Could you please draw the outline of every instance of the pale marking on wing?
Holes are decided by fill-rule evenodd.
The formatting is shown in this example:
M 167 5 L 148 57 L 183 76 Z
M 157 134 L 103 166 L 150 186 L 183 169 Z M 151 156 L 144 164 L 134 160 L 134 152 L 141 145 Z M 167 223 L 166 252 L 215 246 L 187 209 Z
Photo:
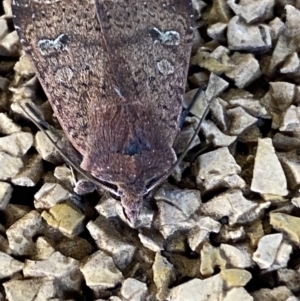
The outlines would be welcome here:
M 55 81 L 59 83 L 67 84 L 70 83 L 70 82 L 74 75 L 74 73 L 72 69 L 68 67 L 63 67 L 59 69 L 58 69 L 55 74 Z
M 174 73 L 174 65 L 170 63 L 167 59 L 163 59 L 157 63 L 157 66 L 160 73 L 165 76 L 169 75 Z
M 119 96 L 123 98 L 123 96 L 120 91 L 118 87 L 114 87 L 114 89 L 118 96 Z
M 178 46 L 180 43 L 180 35 L 177 31 L 173 31 L 173 30 L 163 32 L 158 29 L 159 28 L 154 27 L 153 30 L 157 33 L 157 37 L 160 42 L 166 45 L 173 45 Z
M 44 55 L 48 55 L 54 52 L 62 51 L 66 51 L 68 48 L 67 49 L 67 44 L 69 40 L 68 36 L 65 34 L 60 34 L 55 40 L 47 39 L 43 39 L 38 42 L 38 48 L 41 54 Z
M 56 2 L 60 2 L 62 0 L 33 0 L 33 2 L 47 4 L 51 4 Z

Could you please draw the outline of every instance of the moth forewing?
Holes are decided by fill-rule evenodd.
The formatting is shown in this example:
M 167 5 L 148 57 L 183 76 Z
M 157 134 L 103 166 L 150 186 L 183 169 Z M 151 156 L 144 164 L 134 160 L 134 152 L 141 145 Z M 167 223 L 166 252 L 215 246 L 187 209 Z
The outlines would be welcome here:
M 133 222 L 138 216 L 146 186 L 152 178 L 159 178 L 167 172 L 177 159 L 172 147 L 179 129 L 179 124 L 182 107 L 182 98 L 185 86 L 193 36 L 192 0 L 148 1 L 124 0 L 115 1 L 97 0 L 71 1 L 67 0 L 53 1 L 14 0 L 12 4 L 15 25 L 25 50 L 34 66 L 39 79 L 58 119 L 66 135 L 72 144 L 82 156 L 81 168 L 101 182 L 116 185 L 126 216 Z

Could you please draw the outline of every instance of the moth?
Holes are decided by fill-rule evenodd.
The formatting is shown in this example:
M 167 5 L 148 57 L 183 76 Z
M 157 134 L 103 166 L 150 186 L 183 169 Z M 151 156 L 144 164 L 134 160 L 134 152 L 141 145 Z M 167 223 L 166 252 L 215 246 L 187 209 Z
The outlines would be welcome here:
M 12 0 L 14 23 L 22 44 L 34 67 L 37 75 L 62 128 L 72 145 L 82 156 L 81 168 L 98 181 L 104 187 L 120 197 L 126 217 L 133 223 L 139 214 L 143 198 L 167 173 L 177 159 L 173 146 L 176 137 L 178 133 L 193 36 L 193 12 L 191 0 L 18 0 Z

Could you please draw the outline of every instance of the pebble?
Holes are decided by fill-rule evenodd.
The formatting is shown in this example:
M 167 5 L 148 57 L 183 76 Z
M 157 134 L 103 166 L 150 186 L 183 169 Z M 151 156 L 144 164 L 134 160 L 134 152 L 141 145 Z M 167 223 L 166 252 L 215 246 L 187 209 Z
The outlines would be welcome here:
M 197 183 L 204 185 L 206 190 L 212 190 L 218 188 L 225 187 L 229 188 L 238 187 L 243 188 L 245 184 L 244 180 L 237 175 L 241 172 L 241 167 L 237 164 L 234 158 L 230 153 L 227 147 L 223 147 L 218 149 L 199 156 L 193 165 L 192 169 L 193 173 L 196 177 Z
M 237 287 L 242 287 L 246 285 L 251 279 L 252 278 L 252 274 L 249 272 L 245 270 L 241 269 L 225 269 L 224 271 L 223 269 L 220 273 L 228 288 Z
M 258 120 L 258 119 L 252 116 L 246 112 L 243 108 L 239 107 L 235 108 L 234 108 L 227 111 L 228 117 L 230 120 L 230 126 L 229 131 L 230 135 L 238 135 L 245 131 L 247 129 L 255 124 Z
M 176 277 L 176 272 L 173 265 L 165 258 L 159 253 L 161 252 L 157 252 L 155 256 L 155 259 L 152 267 L 153 269 L 153 280 L 156 286 L 157 291 L 156 298 L 160 301 L 164 301 L 168 292 L 169 289 L 168 289 L 171 284 L 175 281 Z
M 33 136 L 31 133 L 23 132 L 19 132 L 9 135 L 0 138 L 0 151 L 2 151 L 14 157 L 21 157 L 25 154 L 26 154 L 29 149 L 33 144 Z
M 0 40 L 2 40 L 8 33 L 8 28 L 7 21 L 5 19 L 1 19 L 0 22 Z
M 259 21 L 263 21 L 269 19 L 273 17 L 273 9 L 275 4 L 275 0 L 262 0 L 258 1 L 254 0 L 243 0 L 239 1 L 233 0 L 228 0 L 227 3 L 234 12 L 236 15 L 240 16 L 244 19 L 245 19 L 247 23 L 254 23 Z
M 216 268 L 221 269 L 225 269 L 225 268 L 227 264 L 226 260 L 221 256 L 220 249 L 221 248 L 213 247 L 210 243 L 206 242 L 207 243 L 204 243 L 200 253 L 201 258 L 200 267 L 200 271 L 201 275 L 205 277 L 212 276 L 214 273 Z
M 4 210 L 7 206 L 11 198 L 13 190 L 12 186 L 8 183 L 4 182 L 0 182 L 0 210 Z
M 283 238 L 283 235 L 280 233 L 277 234 L 271 234 L 263 236 L 259 241 L 257 250 L 253 253 L 253 260 L 258 264 L 261 269 L 269 269 L 275 260 L 276 256 L 277 253 Z
M 216 220 L 220 220 L 224 217 L 228 217 L 229 225 L 233 225 L 237 223 L 245 223 L 250 222 L 256 219 L 262 211 L 270 206 L 269 202 L 262 203 L 258 203 L 251 201 L 247 200 L 243 195 L 241 191 L 236 189 L 232 189 L 225 192 L 215 197 L 208 202 L 203 204 L 201 208 L 201 212 L 206 216 L 210 216 Z
M 188 220 L 191 215 L 200 207 L 201 201 L 200 192 L 196 190 L 189 190 L 187 189 L 183 190 L 171 187 L 172 186 L 162 186 L 155 196 L 159 212 L 158 213 L 158 217 L 160 228 L 161 233 L 165 238 L 174 233 L 175 229 L 184 228 L 189 224 Z
M 0 55 L 5 56 L 15 56 L 19 54 L 20 52 L 21 47 L 18 35 L 16 31 L 13 31 L 9 33 L 0 41 Z
M 45 183 L 40 189 L 34 196 L 34 204 L 36 209 L 49 209 L 61 202 L 68 200 L 72 195 L 70 192 L 63 188 L 60 184 L 56 183 Z
M 280 131 L 287 132 L 295 132 L 293 131 L 299 132 L 300 130 L 300 107 L 297 107 L 293 105 L 291 105 L 284 114 L 283 121 L 279 129 Z
M 6 296 L 8 301 L 37 301 L 52 300 L 56 300 L 51 298 L 58 294 L 58 292 L 55 288 L 55 285 L 52 280 L 40 279 L 25 279 L 21 280 L 11 280 L 3 284 L 5 290 Z
M 121 294 L 125 301 L 144 301 L 147 293 L 147 285 L 133 278 L 127 278 L 123 283 L 122 287 L 121 288 Z
M 26 260 L 23 270 L 24 276 L 26 278 L 32 277 L 34 278 L 45 277 L 55 279 L 64 290 L 69 291 L 78 291 L 80 287 L 82 280 L 82 276 L 79 270 L 79 262 L 73 258 L 69 258 L 56 251 L 57 252 L 52 253 L 48 259 L 44 260 L 34 261 L 30 260 Z
M 61 203 L 57 204 L 51 208 L 50 208 L 49 212 L 45 211 L 42 212 L 41 216 L 44 218 L 48 225 L 60 231 L 68 237 L 73 237 L 80 234 L 84 231 L 84 223 L 85 216 L 73 205 L 69 202 L 64 202 L 66 203 Z
M 9 255 L 4 253 L 0 251 L 0 279 L 12 277 L 15 273 L 19 272 L 23 269 L 24 265 L 25 264 L 20 261 L 16 260 Z
M 215 147 L 225 147 L 230 145 L 237 140 L 237 136 L 230 136 L 223 133 L 219 130 L 219 129 L 213 122 L 209 121 L 204 121 L 201 127 L 201 130 L 204 134 L 207 140 L 212 143 Z
M 54 145 L 52 144 L 43 132 L 39 131 L 36 133 L 35 138 L 34 144 L 37 151 L 44 160 L 50 162 L 54 164 L 60 164 L 62 161 L 61 157 Z M 46 133 L 52 138 L 54 142 L 58 142 L 59 138 L 53 134 L 52 133 L 51 131 L 47 130 L 46 129 Z
M 80 268 L 81 272 L 82 272 L 87 285 L 89 287 L 96 293 L 103 290 L 114 287 L 118 284 L 124 281 L 123 275 L 116 267 L 112 258 L 104 252 L 99 250 L 91 255 L 86 261 Z
M 251 190 L 261 194 L 285 196 L 288 194 L 286 177 L 283 170 L 272 144 L 272 140 L 269 138 L 265 138 L 263 139 L 259 139 L 258 142 L 257 152 L 255 157 L 255 161 L 251 186 Z
M 34 254 L 35 244 L 33 240 L 35 236 L 43 231 L 42 219 L 40 215 L 37 211 L 33 210 L 18 220 L 12 225 L 8 228 L 6 232 L 9 243 L 9 247 L 12 253 L 13 254 L 19 256 L 29 256 Z
M 228 292 L 223 300 L 224 301 L 240 300 L 247 301 L 253 301 L 253 297 L 243 288 L 241 287 L 239 288 L 234 288 L 232 289 Z
M 229 61 L 230 66 L 229 70 L 224 73 L 229 78 L 234 81 L 235 86 L 239 88 L 244 88 L 248 86 L 262 75 L 261 72 L 259 63 L 256 59 L 253 54 L 246 54 L 235 52 L 231 57 Z
M 243 51 L 254 52 L 259 50 L 264 51 L 270 49 L 272 45 L 271 35 L 270 34 L 270 30 L 267 26 L 262 24 L 258 25 L 250 25 L 246 23 L 239 17 L 235 16 L 229 21 L 228 26 L 227 34 L 228 46 L 230 50 L 237 51 Z
M 179 285 L 171 289 L 169 294 L 166 300 L 171 301 L 207 301 L 209 295 L 210 300 L 219 300 L 223 291 L 222 287 L 223 283 L 222 279 L 219 274 L 216 275 L 203 280 L 199 279 L 193 279 L 189 281 Z
M 275 301 L 273 300 L 280 301 L 288 301 L 290 297 L 293 297 L 293 293 L 287 288 L 284 286 L 278 286 L 272 289 L 267 288 L 263 288 L 252 293 L 253 301 Z
M 216 221 L 209 217 L 204 217 L 199 220 L 195 226 L 189 230 L 188 237 L 188 243 L 190 247 L 193 251 L 199 251 L 201 248 L 203 242 L 209 240 L 209 237 L 211 233 L 217 233 L 220 231 L 221 225 L 220 223 Z
M 300 246 L 300 218 L 283 213 L 277 212 L 279 213 L 274 212 L 276 213 L 270 213 L 270 223 L 275 230 L 284 232 L 289 238 L 294 243 L 298 246 Z
M 127 268 L 134 258 L 137 248 L 130 243 L 126 241 L 126 237 L 124 237 L 105 219 L 99 216 L 95 221 L 91 221 L 87 224 L 86 228 L 87 228 L 99 249 L 104 251 L 111 255 L 117 267 L 122 270 Z
M 15 176 L 23 167 L 24 166 L 23 161 L 19 158 L 14 157 L 4 152 L 1 152 L 0 150 L 0 167 L 1 165 L 0 174 L 0 180 L 4 180 L 4 181 L 10 178 Z
M 25 165 L 21 171 L 11 179 L 12 183 L 18 186 L 22 186 L 31 187 L 35 186 L 39 182 L 42 177 L 44 171 L 43 166 L 42 159 L 39 154 L 34 154 L 32 155 L 27 157 L 25 161 Z
M 227 267 L 236 268 L 248 268 L 253 265 L 253 262 L 251 256 L 251 252 L 252 252 L 249 246 L 244 244 L 237 244 L 233 246 L 228 244 L 221 244 L 220 247 L 220 251 L 224 259 L 227 263 Z
M 16 133 L 21 131 L 21 127 L 15 123 L 12 119 L 7 116 L 8 115 L 4 113 L 0 113 L 0 133 L 6 135 L 8 135 Z
M 285 6 L 286 16 L 286 24 L 287 32 L 288 36 L 292 38 L 298 36 L 300 33 L 300 24 L 299 26 L 300 18 L 300 11 L 293 6 L 288 4 Z

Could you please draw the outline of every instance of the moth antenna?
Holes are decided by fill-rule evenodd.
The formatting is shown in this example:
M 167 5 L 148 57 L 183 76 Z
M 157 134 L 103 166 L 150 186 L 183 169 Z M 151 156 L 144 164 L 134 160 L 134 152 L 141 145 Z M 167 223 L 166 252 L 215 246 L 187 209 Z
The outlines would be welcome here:
M 42 119 L 38 114 L 30 105 L 31 104 L 26 103 L 26 107 L 30 110 L 31 113 L 34 112 L 33 115 L 37 118 L 38 122 L 33 118 L 30 115 L 23 106 L 20 102 L 20 106 L 25 115 L 35 124 L 40 131 L 42 131 L 49 140 L 55 147 L 60 154 L 66 162 L 85 178 L 89 181 L 90 181 L 97 186 L 97 187 L 107 191 L 117 196 L 120 196 L 117 191 L 112 188 L 106 186 L 102 183 L 96 180 L 90 176 L 80 167 L 66 156 L 63 151 L 52 138 L 45 130 L 41 125 L 42 124 L 53 133 L 56 135 L 60 136 L 55 130 L 52 126 Z
M 207 115 L 209 111 L 212 100 L 210 100 L 201 118 L 193 135 L 186 147 L 185 149 L 174 164 L 171 167 L 167 173 L 166 173 L 147 189 L 145 194 L 149 193 L 152 190 L 156 187 L 161 184 L 171 175 L 174 170 L 183 160 L 189 150 L 189 148 L 192 144 L 196 136 L 199 134 L 201 126 Z M 198 90 L 193 98 L 192 103 L 194 103 L 198 97 L 199 97 L 203 90 L 204 86 L 203 86 L 198 89 Z

